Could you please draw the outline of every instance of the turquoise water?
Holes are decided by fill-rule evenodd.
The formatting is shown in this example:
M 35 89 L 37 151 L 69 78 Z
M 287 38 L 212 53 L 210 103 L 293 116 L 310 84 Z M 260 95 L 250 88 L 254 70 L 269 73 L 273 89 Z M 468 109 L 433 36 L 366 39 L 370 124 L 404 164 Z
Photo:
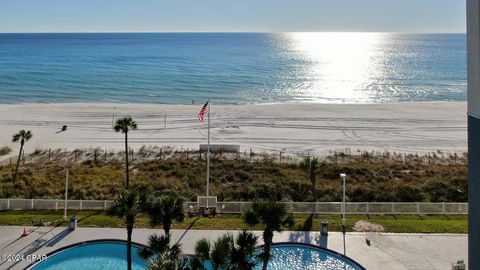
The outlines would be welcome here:
M 110 243 L 95 243 L 83 245 L 69 249 L 63 251 L 50 257 L 45 261 L 32 268 L 32 270 L 68 270 L 72 269 L 93 270 L 111 270 L 126 269 L 126 245 L 119 243 Z M 307 269 L 314 270 L 363 270 L 353 262 L 343 258 L 335 253 L 308 246 L 292 244 L 275 245 L 272 249 L 272 258 L 268 266 L 268 270 L 303 270 Z M 145 261 L 138 257 L 137 253 L 138 249 L 134 247 L 132 250 L 133 268 L 135 270 L 145 269 L 146 265 Z M 258 270 L 262 268 L 260 262 L 255 269 Z
M 236 103 L 305 102 L 334 103 L 342 102 L 365 103 L 448 100 L 466 100 L 466 34 L 414 34 L 349 33 L 92 33 L 74 34 L 0 34 L 0 103 L 41 102 L 49 103 L 68 102 L 170 103 L 190 104 L 193 99 L 200 103 L 209 97 L 217 103 Z
M 284 245 L 278 245 L 272 248 L 273 257 L 268 266 L 268 270 L 303 270 L 307 269 L 316 270 L 362 270 L 356 263 L 349 261 L 332 252 L 333 253 L 323 250 L 307 246 L 291 244 L 286 244 Z M 261 270 L 261 264 L 258 264 L 254 270 Z
M 83 245 L 69 249 L 63 251 L 50 257 L 31 269 L 34 270 L 70 270 L 74 269 L 91 270 L 118 270 L 127 269 L 126 256 L 126 245 L 121 243 L 105 242 L 107 243 L 95 243 Z M 145 269 L 147 263 L 137 255 L 138 248 L 132 246 L 132 262 L 133 260 L 132 270 L 138 270 Z

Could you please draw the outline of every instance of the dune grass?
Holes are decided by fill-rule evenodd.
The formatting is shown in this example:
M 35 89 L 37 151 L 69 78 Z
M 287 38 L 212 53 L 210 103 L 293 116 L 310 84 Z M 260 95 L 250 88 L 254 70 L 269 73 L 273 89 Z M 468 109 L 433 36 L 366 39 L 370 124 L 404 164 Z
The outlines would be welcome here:
M 413 160 L 401 161 L 386 161 L 368 158 L 349 160 L 342 163 L 332 162 L 327 160 L 320 163 L 316 172 L 315 194 L 313 193 L 308 173 L 297 163 L 278 163 L 267 158 L 256 160 L 214 157 L 211 164 L 210 193 L 216 195 L 220 201 L 249 201 L 270 199 L 277 201 L 310 201 L 314 198 L 320 201 L 340 201 L 342 196 L 339 174 L 343 172 L 347 174 L 347 196 L 349 201 L 437 202 L 467 202 L 467 165 L 459 162 L 445 162 L 431 163 Z M 166 159 L 157 158 L 150 160 L 135 159 L 131 166 L 130 181 L 133 187 L 137 187 L 149 192 L 170 189 L 177 192 L 188 201 L 196 200 L 197 194 L 203 194 L 205 190 L 205 161 L 195 156 L 179 156 Z M 5 165 L 0 167 L 0 198 L 41 198 L 58 199 L 64 191 L 64 169 L 67 165 L 61 161 L 44 161 L 38 160 L 22 164 L 17 181 L 13 183 L 11 177 L 14 166 Z M 76 199 L 112 200 L 118 192 L 122 190 L 125 179 L 123 161 L 115 159 L 105 161 L 96 158 L 67 164 L 70 169 L 70 185 L 69 198 Z

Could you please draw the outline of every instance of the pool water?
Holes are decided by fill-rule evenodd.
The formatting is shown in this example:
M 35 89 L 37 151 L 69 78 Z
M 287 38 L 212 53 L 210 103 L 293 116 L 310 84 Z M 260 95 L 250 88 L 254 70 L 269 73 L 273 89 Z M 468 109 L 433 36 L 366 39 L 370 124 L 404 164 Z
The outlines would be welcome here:
M 303 245 L 286 243 L 284 244 L 278 244 L 272 247 L 272 254 L 273 256 L 268 265 L 268 270 L 303 270 L 307 269 L 312 270 L 360 270 L 365 269 L 353 261 L 337 253 L 307 245 Z M 261 269 L 261 262 L 255 268 L 255 270 Z
M 26 269 L 33 270 L 69 270 L 73 269 L 92 270 L 120 270 L 127 269 L 126 260 L 126 244 L 123 242 L 106 241 L 108 242 L 95 242 L 82 244 L 61 250 L 49 256 L 47 260 L 39 263 Z M 309 245 L 290 243 L 275 244 L 272 248 L 272 256 L 268 266 L 268 270 L 365 270 L 359 265 L 354 261 L 335 252 Z M 132 270 L 142 270 L 146 268 L 147 262 L 138 256 L 138 247 L 134 245 L 132 248 Z M 260 270 L 262 266 L 260 262 L 256 265 L 255 270 Z M 211 264 L 207 261 L 205 265 L 207 269 L 211 269 Z M 261 252 L 259 248 L 256 252 Z
M 126 254 L 126 244 L 119 242 L 103 242 L 99 243 L 90 243 L 66 249 L 59 252 L 48 257 L 48 259 L 28 269 L 35 270 L 70 270 L 74 269 L 91 270 L 117 270 L 127 269 Z M 138 256 L 138 247 L 132 245 L 132 270 L 142 270 L 146 268 L 147 264 L 143 259 Z

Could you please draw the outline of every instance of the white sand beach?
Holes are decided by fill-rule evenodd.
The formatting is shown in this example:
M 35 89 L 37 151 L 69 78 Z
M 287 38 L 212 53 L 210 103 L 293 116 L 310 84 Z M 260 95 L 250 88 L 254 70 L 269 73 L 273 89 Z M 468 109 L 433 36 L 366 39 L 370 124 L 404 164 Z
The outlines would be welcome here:
M 309 152 L 316 155 L 327 155 L 329 151 L 349 149 L 353 151 L 360 150 L 390 151 L 410 153 L 420 153 L 440 151 L 449 152 L 467 152 L 467 140 L 466 102 L 415 102 L 391 104 L 321 104 L 295 103 L 252 105 L 211 105 L 211 139 L 213 144 L 239 144 L 242 151 L 281 151 L 287 154 L 295 155 Z M 143 145 L 170 146 L 186 149 L 198 149 L 200 143 L 206 143 L 206 122 L 200 123 L 196 117 L 202 105 L 124 104 L 96 104 L 81 103 L 77 104 L 0 104 L 0 147 L 8 145 L 16 152 L 18 146 L 11 143 L 11 135 L 20 129 L 30 129 L 34 135 L 33 139 L 26 144 L 26 154 L 37 148 L 60 148 L 70 150 L 80 148 L 95 147 L 123 150 L 124 135 L 113 132 L 112 125 L 112 117 L 131 116 L 137 121 L 138 129 L 129 133 L 131 148 L 138 148 Z M 68 126 L 67 132 L 55 133 L 64 125 Z

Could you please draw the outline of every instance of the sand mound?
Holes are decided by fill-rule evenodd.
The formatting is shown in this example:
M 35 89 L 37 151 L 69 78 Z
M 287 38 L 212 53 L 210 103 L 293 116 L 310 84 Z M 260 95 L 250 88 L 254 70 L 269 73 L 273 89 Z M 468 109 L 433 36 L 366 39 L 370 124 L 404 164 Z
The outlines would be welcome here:
M 356 222 L 353 228 L 354 231 L 359 232 L 383 232 L 384 230 L 383 226 L 376 224 L 370 223 L 366 221 L 361 220 Z

